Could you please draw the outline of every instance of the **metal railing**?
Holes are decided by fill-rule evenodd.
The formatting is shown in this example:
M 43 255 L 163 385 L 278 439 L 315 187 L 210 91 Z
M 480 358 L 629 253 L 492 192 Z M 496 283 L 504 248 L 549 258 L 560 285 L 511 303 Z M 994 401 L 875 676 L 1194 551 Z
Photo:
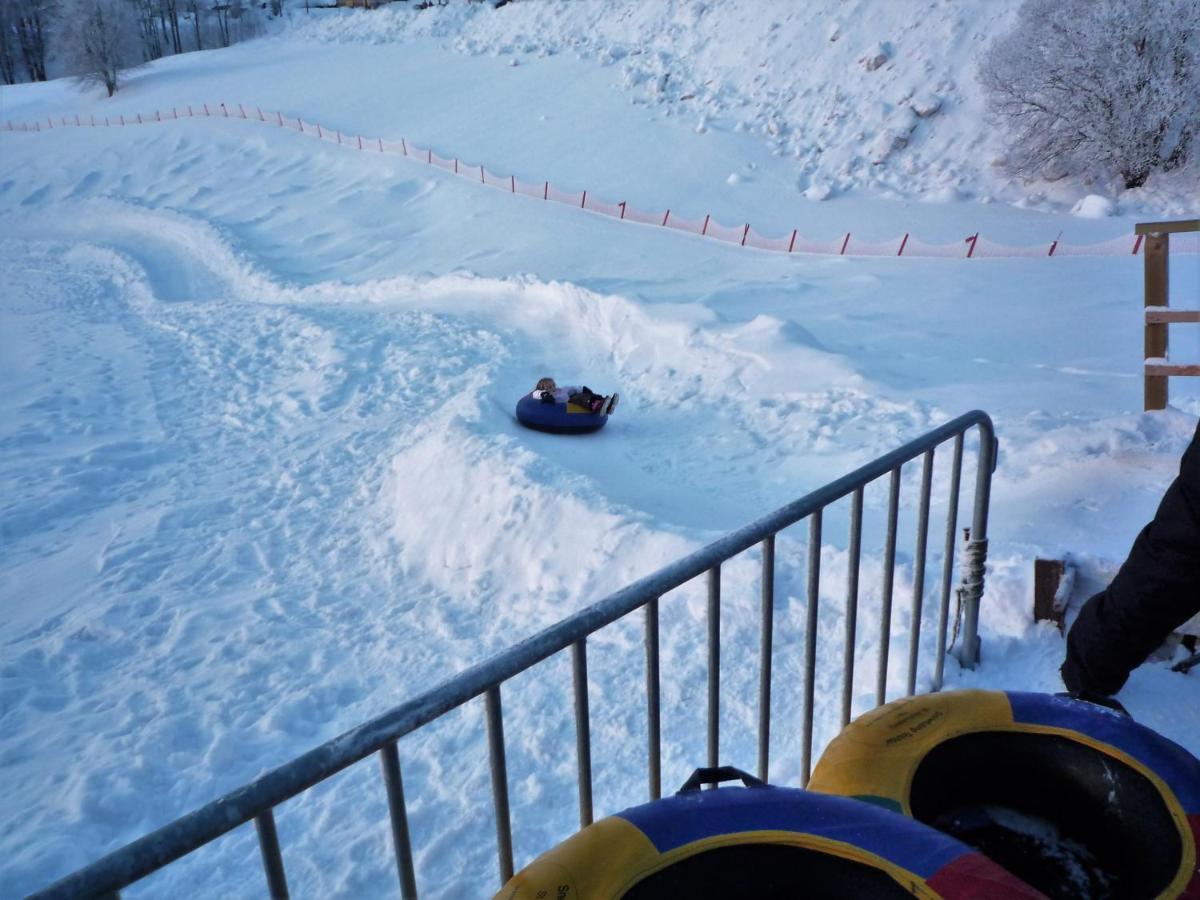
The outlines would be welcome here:
M 372 754 L 379 754 L 387 797 L 401 896 L 415 899 L 417 891 L 397 741 L 480 695 L 484 695 L 501 884 L 514 874 L 501 689 L 506 681 L 563 650 L 571 649 L 575 708 L 580 827 L 592 822 L 592 774 L 587 672 L 587 638 L 595 632 L 640 609 L 645 611 L 648 794 L 651 800 L 661 797 L 659 630 L 660 597 L 703 574 L 708 578 L 708 653 L 707 766 L 719 766 L 721 564 L 760 543 L 762 551 L 758 774 L 766 781 L 769 751 L 776 534 L 808 517 L 807 620 L 804 655 L 805 686 L 801 764 L 803 785 L 811 772 L 822 522 L 824 508 L 836 501 L 851 496 L 850 532 L 841 718 L 843 725 L 850 720 L 856 633 L 864 487 L 883 476 L 890 476 L 882 599 L 882 627 L 876 703 L 885 702 L 902 465 L 922 456 L 907 685 L 908 695 L 915 693 L 934 455 L 938 445 L 953 440 L 953 459 L 948 500 L 933 690 L 941 689 L 956 541 L 958 502 L 965 434 L 975 426 L 979 433 L 974 505 L 958 595 L 962 613 L 961 665 L 973 668 L 978 659 L 977 625 L 986 558 L 988 506 L 997 445 L 991 420 L 984 412 L 972 411 L 601 600 L 415 698 L 108 855 L 33 895 L 38 898 L 111 895 L 252 819 L 256 825 L 270 896 L 288 897 L 287 880 L 273 814 L 274 807 Z

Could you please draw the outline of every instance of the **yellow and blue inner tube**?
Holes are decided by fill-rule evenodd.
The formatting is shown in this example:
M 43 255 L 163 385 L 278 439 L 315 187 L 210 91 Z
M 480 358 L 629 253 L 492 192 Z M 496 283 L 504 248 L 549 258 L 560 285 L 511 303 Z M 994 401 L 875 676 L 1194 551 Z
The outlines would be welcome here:
M 875 709 L 849 724 L 822 754 L 808 786 L 812 790 L 864 800 L 914 818 L 971 844 L 1034 887 L 1058 897 L 1200 897 L 1200 762 L 1185 749 L 1128 717 L 1102 707 L 1056 695 L 973 690 L 907 698 Z
M 701 897 L 789 898 L 802 896 L 895 898 L 1042 897 L 1036 892 L 968 846 L 918 822 L 870 804 L 793 789 L 768 786 L 747 777 L 751 787 L 682 791 L 674 796 L 625 810 L 591 825 L 540 857 L 512 878 L 495 897 L 507 900 L 590 900 Z

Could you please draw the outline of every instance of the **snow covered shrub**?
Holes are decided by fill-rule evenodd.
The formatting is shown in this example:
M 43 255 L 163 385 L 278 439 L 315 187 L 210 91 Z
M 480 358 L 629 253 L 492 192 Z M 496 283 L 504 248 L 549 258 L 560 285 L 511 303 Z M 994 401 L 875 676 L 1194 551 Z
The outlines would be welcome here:
M 996 124 L 1008 133 L 1007 167 L 1012 174 L 1028 178 L 1042 177 L 1046 170 L 1066 167 L 1079 174 L 1120 174 L 1127 188 L 1140 187 L 1155 170 L 1175 168 L 1188 160 L 1200 113 L 1200 4 L 1192 0 L 1025 0 L 1012 31 L 992 42 L 977 71 Z
M 55 33 L 55 45 L 67 71 L 84 84 L 104 84 L 110 98 L 117 89 L 120 73 L 142 63 L 138 20 L 133 6 L 126 0 L 63 0 L 60 21 Z

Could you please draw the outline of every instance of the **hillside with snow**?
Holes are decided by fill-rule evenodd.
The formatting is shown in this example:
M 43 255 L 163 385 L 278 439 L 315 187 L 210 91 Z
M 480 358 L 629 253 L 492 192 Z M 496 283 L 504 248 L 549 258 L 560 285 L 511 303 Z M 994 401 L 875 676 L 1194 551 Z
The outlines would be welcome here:
M 1132 192 L 1087 172 L 1028 184 L 1002 175 L 1004 128 L 989 120 L 975 69 L 990 42 L 1015 24 L 1019 0 L 903 0 L 883 4 L 866 0 L 833 3 L 729 3 L 621 0 L 613 3 L 515 3 L 494 12 L 485 4 L 457 4 L 413 14 L 402 3 L 383 7 L 370 16 L 347 14 L 298 18 L 292 36 L 319 42 L 392 45 L 427 36 L 462 54 L 491 56 L 512 66 L 563 54 L 613 69 L 615 82 L 633 104 L 655 119 L 677 119 L 700 135 L 730 131 L 757 138 L 794 175 L 794 187 L 811 201 L 860 192 L 893 199 L 998 201 L 1036 209 L 1078 209 L 1082 214 L 1112 214 L 1112 206 L 1078 205 L 1087 196 L 1107 197 L 1125 213 L 1176 216 L 1195 212 L 1190 190 L 1200 183 L 1198 162 Z
M 1142 258 L 1127 252 L 1047 257 L 1042 247 L 1130 242 L 1135 222 L 1195 214 L 1195 167 L 1131 191 L 1078 178 L 1024 185 L 1001 176 L 973 67 L 981 48 L 1013 19 L 1015 3 L 518 3 L 494 10 L 483 4 L 305 12 L 298 3 L 269 36 L 225 49 L 165 58 L 134 72 L 112 99 L 64 81 L 0 87 L 0 122 L 39 124 L 0 137 L 0 791 L 0 896 L 21 896 L 230 790 L 599 598 L 973 407 L 989 412 L 1000 437 L 982 615 L 983 665 L 970 672 L 948 663 L 947 686 L 1056 691 L 1064 642 L 1053 625 L 1031 623 L 1033 558 L 1072 556 L 1077 606 L 1113 572 L 1174 474 L 1200 414 L 1200 379 L 1172 379 L 1169 410 L 1142 414 Z M 483 710 L 473 704 L 400 744 L 420 883 L 428 896 L 486 896 L 496 885 Z M 385 804 L 375 765 L 360 765 L 275 811 L 296 895 L 360 897 L 395 892 Z M 569 662 L 558 658 L 505 689 L 517 865 L 574 831 L 574 747 L 544 737 L 572 727 Z M 497 190 L 399 151 L 410 144 L 502 177 L 781 236 L 796 228 L 815 241 L 916 239 L 961 248 L 952 259 L 769 252 Z M 645 718 L 625 702 L 641 690 L 640 631 L 632 621 L 604 632 L 589 649 L 597 817 L 643 799 Z M 704 757 L 704 585 L 663 598 L 664 786 L 679 784 Z M 757 561 L 750 555 L 724 567 L 722 757 L 753 768 L 758 605 Z M 798 781 L 806 536 L 801 527 L 780 537 L 773 782 Z M 261 871 L 253 829 L 244 828 L 128 891 L 131 896 L 259 896 Z M 838 732 L 848 513 L 843 503 L 826 513 L 815 751 Z M 612 422 L 592 439 L 565 440 L 519 428 L 514 402 L 546 374 L 622 394 Z M 1142 666 L 1120 697 L 1140 721 L 1200 754 L 1200 678 Z M 886 489 L 867 492 L 855 713 L 873 706 Z M 911 596 L 918 466 L 905 468 L 897 597 Z M 1200 255 L 1172 254 L 1172 304 L 1200 298 Z M 1031 255 L 966 259 L 961 247 L 972 235 Z M 1200 361 L 1200 339 L 1185 326 L 1172 328 L 1172 358 Z M 946 512 L 945 460 L 938 461 L 933 521 Z M 905 660 L 892 660 L 889 696 L 904 693 Z M 898 601 L 893 630 L 906 635 L 912 614 Z

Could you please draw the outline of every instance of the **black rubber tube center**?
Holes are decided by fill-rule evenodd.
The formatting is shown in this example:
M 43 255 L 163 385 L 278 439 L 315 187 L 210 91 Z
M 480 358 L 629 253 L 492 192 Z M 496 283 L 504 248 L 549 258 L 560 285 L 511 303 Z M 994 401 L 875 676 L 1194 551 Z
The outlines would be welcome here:
M 1179 869 L 1182 851 L 1180 836 L 1161 793 L 1149 779 L 1129 765 L 1090 746 L 1062 736 L 1014 732 L 979 732 L 952 738 L 931 750 L 917 767 L 909 800 L 914 817 L 975 847 L 1015 875 L 1055 900 L 1155 897 L 1162 892 Z
M 901 900 L 913 896 L 885 872 L 872 866 L 806 848 L 777 844 L 742 844 L 708 850 L 686 858 L 641 880 L 623 895 L 625 900 L 661 900 L 685 897 L 722 898 L 752 897 L 756 900 L 794 900 L 799 897 L 827 900 L 858 900 L 869 897 L 884 900 Z

